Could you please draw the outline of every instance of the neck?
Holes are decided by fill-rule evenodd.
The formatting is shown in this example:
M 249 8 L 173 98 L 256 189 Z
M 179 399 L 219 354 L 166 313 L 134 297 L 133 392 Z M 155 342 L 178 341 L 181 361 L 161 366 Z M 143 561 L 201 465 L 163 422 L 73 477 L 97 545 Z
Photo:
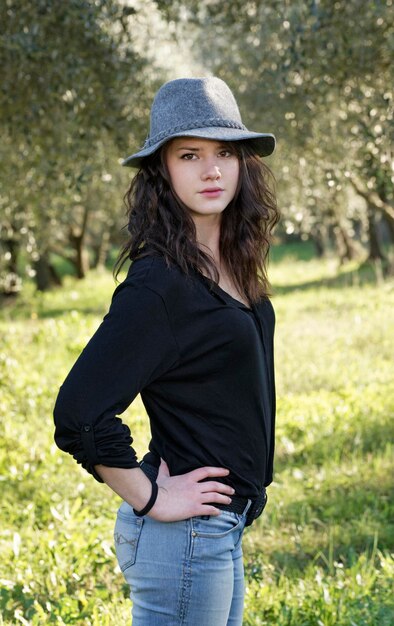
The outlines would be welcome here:
M 211 255 L 218 266 L 220 266 L 220 254 L 219 250 L 220 238 L 220 225 L 221 223 L 220 216 L 208 216 L 212 219 L 206 219 L 204 215 L 203 219 L 195 218 L 196 234 L 197 242 L 203 251 Z
M 193 217 L 195 224 L 197 241 L 201 249 L 212 257 L 219 274 L 219 286 L 234 298 L 239 300 L 247 306 L 251 306 L 244 294 L 240 293 L 234 283 L 233 277 L 228 272 L 226 268 L 222 265 L 220 255 L 220 238 L 221 216 L 216 215 L 214 216 L 199 216 Z

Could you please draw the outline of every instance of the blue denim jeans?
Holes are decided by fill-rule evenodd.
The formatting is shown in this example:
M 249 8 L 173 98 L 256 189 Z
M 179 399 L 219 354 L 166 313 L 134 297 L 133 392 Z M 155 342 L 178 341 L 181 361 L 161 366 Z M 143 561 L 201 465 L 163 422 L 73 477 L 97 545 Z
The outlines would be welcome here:
M 241 541 L 246 519 L 246 511 L 242 514 L 224 511 L 217 517 L 198 517 L 176 522 L 158 522 L 147 516 L 141 518 L 136 516 L 129 505 L 123 502 L 119 509 L 114 534 L 116 551 L 118 562 L 131 591 L 133 626 L 242 626 L 244 592 L 244 577 Z

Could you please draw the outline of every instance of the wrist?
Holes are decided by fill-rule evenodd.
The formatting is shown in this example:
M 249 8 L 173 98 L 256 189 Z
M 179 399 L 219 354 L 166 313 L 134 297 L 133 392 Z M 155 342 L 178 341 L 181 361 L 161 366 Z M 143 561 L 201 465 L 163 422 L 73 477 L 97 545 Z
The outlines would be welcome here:
M 155 481 L 151 482 L 152 488 L 152 490 L 151 495 L 144 508 L 138 511 L 133 508 L 134 514 L 139 517 L 141 517 L 145 515 L 151 510 L 155 503 L 157 499 L 158 493 L 158 486 L 157 484 Z

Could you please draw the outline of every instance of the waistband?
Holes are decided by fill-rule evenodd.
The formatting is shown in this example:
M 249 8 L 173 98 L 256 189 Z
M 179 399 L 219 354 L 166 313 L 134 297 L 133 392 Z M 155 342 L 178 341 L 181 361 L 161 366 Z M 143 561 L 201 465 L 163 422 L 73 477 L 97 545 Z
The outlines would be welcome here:
M 246 514 L 246 526 L 252 525 L 250 524 L 261 515 L 265 507 L 267 500 L 267 494 L 264 487 L 257 498 L 251 499 L 234 495 L 230 504 L 213 503 L 214 506 L 220 510 L 232 512 L 242 515 Z M 158 468 L 143 461 L 140 464 L 141 469 L 151 481 L 156 481 L 158 473 Z

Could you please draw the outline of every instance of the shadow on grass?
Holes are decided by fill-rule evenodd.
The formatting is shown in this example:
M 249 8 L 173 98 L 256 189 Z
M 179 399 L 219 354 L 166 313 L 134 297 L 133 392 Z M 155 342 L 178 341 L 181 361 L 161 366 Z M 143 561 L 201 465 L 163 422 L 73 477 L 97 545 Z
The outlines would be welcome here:
M 388 272 L 388 268 L 382 268 L 370 262 L 365 262 L 356 268 L 345 271 L 339 271 L 335 276 L 286 285 L 277 285 L 273 284 L 273 291 L 274 295 L 285 295 L 297 291 L 306 291 L 310 289 L 322 288 L 343 289 L 351 287 L 361 287 L 367 285 L 380 285 L 384 284 L 386 276 Z
M 317 446 L 316 440 L 312 440 L 298 450 L 290 454 L 281 449 L 279 442 L 276 456 L 276 468 L 279 473 L 283 469 L 291 467 L 302 468 L 309 465 L 323 466 L 327 462 L 337 460 L 339 464 L 347 457 L 355 453 L 365 455 L 375 455 L 385 451 L 389 442 L 394 441 L 394 413 L 389 403 L 385 408 L 385 413 L 375 415 L 368 421 L 366 416 L 358 419 L 346 429 L 338 430 L 335 434 L 329 433 L 320 435 Z M 299 431 L 298 438 L 293 438 L 296 450 L 305 439 L 304 431 Z
M 393 505 L 391 497 L 392 483 L 389 472 L 383 470 L 367 480 L 361 477 L 339 475 L 335 481 L 324 483 L 317 489 L 306 485 L 304 495 L 280 508 L 280 517 L 274 527 L 270 527 L 269 508 L 267 517 L 260 519 L 252 529 L 249 544 L 245 542 L 246 574 L 251 578 L 261 578 L 268 560 L 278 575 L 283 572 L 287 575 L 299 576 L 309 564 L 331 567 L 334 561 L 350 566 L 363 554 L 370 552 L 377 548 L 383 551 L 392 551 L 394 547 L 394 518 Z
M 289 258 L 296 261 L 309 261 L 316 258 L 316 252 L 315 247 L 311 241 L 302 242 L 296 241 L 297 242 L 275 243 L 271 248 L 269 253 L 270 261 L 275 264 L 290 260 Z
M 110 298 L 95 306 L 86 306 L 73 302 L 67 303 L 62 307 L 52 308 L 49 306 L 42 306 L 34 302 L 25 303 L 21 302 L 11 303 L 1 308 L 0 321 L 12 321 L 14 322 L 30 320 L 41 320 L 55 318 L 59 318 L 75 312 L 82 316 L 96 316 L 103 317 L 109 308 Z
M 72 306 L 68 307 L 53 309 L 48 309 L 40 311 L 37 311 L 37 319 L 42 319 L 55 318 L 63 316 L 71 313 L 74 311 L 83 316 L 85 315 L 98 316 L 104 316 L 108 306 L 82 307 Z
M 23 615 L 33 616 L 36 611 L 34 609 L 34 599 L 33 594 L 26 594 L 25 584 L 21 583 L 14 583 L 11 588 L 5 588 L 7 587 L 0 588 L 0 618 L 7 620 L 15 620 L 15 610 L 23 611 Z M 13 621 L 8 623 L 14 623 Z
M 31 284 L 27 292 L 23 291 L 21 295 L 0 299 L 0 319 L 7 320 L 22 320 L 31 319 L 33 313 L 37 319 L 57 318 L 74 310 L 83 315 L 97 315 L 104 314 L 109 302 L 109 293 L 107 301 L 94 306 L 86 299 L 90 296 L 85 294 L 79 301 L 68 301 L 66 293 L 64 306 L 53 307 L 47 302 L 41 302 L 42 294 L 37 294 Z M 348 268 L 339 269 L 336 275 L 309 280 L 293 284 L 273 284 L 273 295 L 282 295 L 297 291 L 305 291 L 318 288 L 344 289 L 350 287 L 379 284 L 384 282 L 384 275 L 389 271 L 388 262 L 383 265 L 376 264 L 366 261 L 357 266 L 353 265 Z M 313 244 L 309 242 L 297 243 L 277 244 L 271 249 L 270 259 L 273 264 L 279 266 L 283 263 L 287 265 L 296 264 L 300 262 L 306 264 L 316 262 L 316 258 Z M 62 265 L 62 271 L 64 275 L 71 276 Z M 87 280 L 94 281 L 89 274 Z M 61 293 L 62 287 L 56 289 Z M 77 283 L 74 289 L 78 290 Z

